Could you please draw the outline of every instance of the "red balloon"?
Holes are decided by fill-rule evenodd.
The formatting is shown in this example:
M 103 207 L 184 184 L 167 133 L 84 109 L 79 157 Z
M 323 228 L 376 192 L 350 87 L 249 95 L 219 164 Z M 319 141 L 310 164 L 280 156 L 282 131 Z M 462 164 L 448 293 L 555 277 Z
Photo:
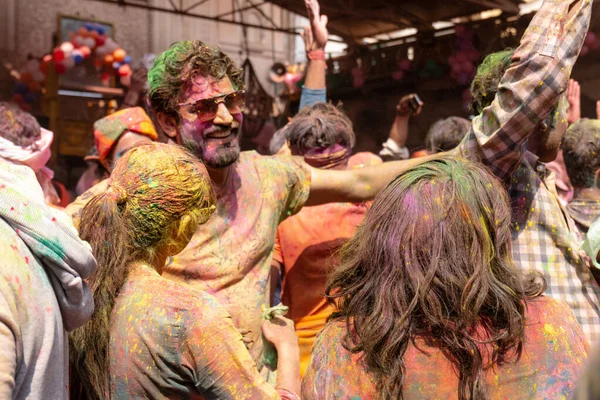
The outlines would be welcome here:
M 33 78 L 31 73 L 29 72 L 25 72 L 21 74 L 21 81 L 27 85 L 33 81 Z
M 40 91 L 41 89 L 41 84 L 35 81 L 32 81 L 29 85 L 28 87 L 30 92 L 32 93 L 36 93 Z
M 53 52 L 53 57 L 55 62 L 59 62 L 63 60 L 64 60 L 65 56 L 64 52 L 59 48 L 55 48 Z
M 588 54 L 589 52 L 589 47 L 585 45 L 581 48 L 580 56 L 584 56 Z
M 123 77 L 126 76 L 131 75 L 132 71 L 129 65 L 125 64 L 121 66 L 120 66 L 118 70 L 118 72 L 119 76 Z
M 89 57 L 91 53 L 91 49 L 87 46 L 82 46 L 80 49 L 84 57 L 85 58 Z
M 19 105 L 22 110 L 26 112 L 30 112 L 32 108 L 30 104 L 23 102 L 24 103 L 20 103 Z
M 19 104 L 24 102 L 23 96 L 20 94 L 14 94 L 12 98 L 12 101 Z
M 55 63 L 55 70 L 57 74 L 63 74 L 65 73 L 67 69 L 65 65 L 61 63 Z
M 95 38 L 96 46 L 103 46 L 105 44 L 106 40 L 106 36 L 102 35 L 104 36 L 99 36 Z

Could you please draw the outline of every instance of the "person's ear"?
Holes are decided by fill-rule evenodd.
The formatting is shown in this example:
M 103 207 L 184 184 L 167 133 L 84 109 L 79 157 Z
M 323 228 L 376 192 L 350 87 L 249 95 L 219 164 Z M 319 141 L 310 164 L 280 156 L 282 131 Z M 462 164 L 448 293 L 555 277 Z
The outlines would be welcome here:
M 157 112 L 156 117 L 157 121 L 164 133 L 172 139 L 176 139 L 177 135 L 177 131 L 178 125 L 175 117 L 174 117 L 162 112 Z

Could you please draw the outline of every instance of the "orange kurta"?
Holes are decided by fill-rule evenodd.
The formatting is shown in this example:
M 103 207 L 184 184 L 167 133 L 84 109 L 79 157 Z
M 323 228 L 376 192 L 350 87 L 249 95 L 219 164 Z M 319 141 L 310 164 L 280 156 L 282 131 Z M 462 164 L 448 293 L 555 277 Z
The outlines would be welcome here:
M 357 227 L 363 220 L 368 209 L 369 203 L 331 203 L 323 205 L 303 208 L 298 214 L 282 222 L 278 228 L 274 259 L 283 265 L 284 271 L 282 302 L 290 308 L 287 316 L 295 322 L 297 334 L 299 338 L 301 361 L 301 374 L 304 373 L 310 357 L 310 351 L 318 333 L 324 326 L 327 318 L 333 310 L 323 296 L 329 272 L 339 264 L 339 258 L 336 253 L 347 240 L 354 235 Z M 382 159 L 370 153 L 359 153 L 349 158 L 349 168 L 380 164 Z

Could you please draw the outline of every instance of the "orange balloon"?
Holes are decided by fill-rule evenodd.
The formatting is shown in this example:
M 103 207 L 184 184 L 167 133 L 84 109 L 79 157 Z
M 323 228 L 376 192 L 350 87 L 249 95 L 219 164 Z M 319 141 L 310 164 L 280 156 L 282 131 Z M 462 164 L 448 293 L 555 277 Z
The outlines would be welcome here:
M 78 31 L 78 36 L 85 38 L 89 36 L 89 31 L 84 27 L 80 27 Z
M 124 50 L 119 48 L 120 49 L 116 49 L 113 53 L 114 61 L 121 62 L 123 62 L 127 54 L 126 53 Z
M 29 72 L 25 72 L 21 74 L 21 81 L 26 84 L 28 84 L 32 82 L 33 80 L 32 74 Z
M 106 55 L 104 59 L 104 62 L 107 64 L 111 65 L 114 61 L 114 57 L 111 55 Z
M 98 68 L 102 67 L 103 63 L 103 60 L 97 58 L 95 59 L 94 60 L 94 65 L 97 69 Z

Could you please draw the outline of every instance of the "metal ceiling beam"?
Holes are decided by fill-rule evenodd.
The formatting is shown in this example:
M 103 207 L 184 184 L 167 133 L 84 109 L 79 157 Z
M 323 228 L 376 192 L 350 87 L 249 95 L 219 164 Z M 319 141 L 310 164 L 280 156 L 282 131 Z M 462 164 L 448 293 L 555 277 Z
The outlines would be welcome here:
M 246 6 L 238 9 L 235 9 L 231 11 L 217 15 L 215 18 L 222 18 L 227 16 L 232 15 L 238 12 L 245 11 L 251 9 L 256 7 L 254 6 L 260 6 L 267 3 L 267 1 L 263 1 L 262 3 L 255 5 Z
M 187 16 L 195 18 L 214 21 L 227 24 L 231 24 L 245 27 L 291 34 L 295 35 L 300 33 L 293 30 L 284 28 L 263 26 L 249 23 L 245 23 L 224 19 L 218 16 L 214 17 L 205 15 L 188 12 L 179 9 L 175 7 L 174 9 L 153 6 L 145 4 L 133 3 L 127 0 L 86 0 L 91 1 L 124 6 L 143 9 L 150 11 L 164 12 L 183 16 Z M 235 10 L 236 13 L 241 10 Z
M 500 9 L 505 12 L 512 14 L 517 14 L 521 11 L 518 6 L 512 2 L 508 0 L 465 0 L 466 2 L 483 6 L 492 8 L 492 9 L 496 8 Z
M 210 0 L 201 0 L 188 7 L 184 10 L 184 12 L 188 12 L 196 8 Z

